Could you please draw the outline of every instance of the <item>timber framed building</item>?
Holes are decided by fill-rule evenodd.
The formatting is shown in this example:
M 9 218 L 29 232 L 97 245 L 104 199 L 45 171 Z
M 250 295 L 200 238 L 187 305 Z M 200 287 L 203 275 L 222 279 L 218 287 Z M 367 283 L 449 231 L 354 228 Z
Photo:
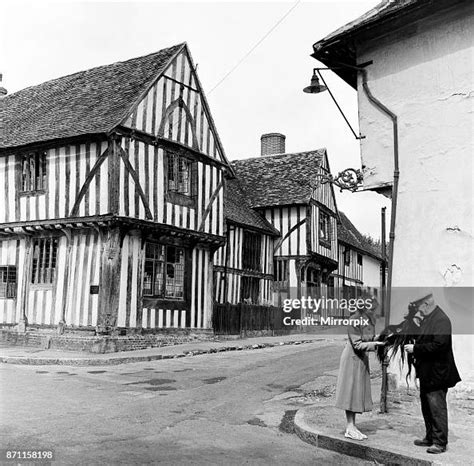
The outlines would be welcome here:
M 105 333 L 152 332 L 161 328 L 211 328 L 213 253 L 225 242 L 223 201 L 225 176 L 231 172 L 187 46 L 181 44 L 149 55 L 77 73 L 25 89 L 0 99 L 1 118 L 4 125 L 0 140 L 0 186 L 4 195 L 0 207 L 0 321 L 4 327 L 32 327 L 92 330 Z
M 332 184 L 314 185 L 315 173 L 331 173 L 326 149 L 295 153 L 285 153 L 285 136 L 279 133 L 272 133 L 261 136 L 261 156 L 231 162 L 235 175 L 250 207 L 271 225 L 281 235 L 274 239 L 273 254 L 273 304 L 280 305 L 285 298 L 300 298 L 304 296 L 325 296 L 331 298 L 355 296 L 365 290 L 376 296 L 380 293 L 382 259 L 379 251 L 368 242 L 343 213 L 338 211 Z M 343 311 L 336 308 L 331 315 L 342 315 Z

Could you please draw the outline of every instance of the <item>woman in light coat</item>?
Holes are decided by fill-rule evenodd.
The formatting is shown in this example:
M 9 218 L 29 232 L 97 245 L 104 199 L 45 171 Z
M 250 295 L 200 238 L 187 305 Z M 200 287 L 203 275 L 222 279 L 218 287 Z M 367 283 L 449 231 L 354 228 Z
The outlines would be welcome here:
M 370 374 L 368 351 L 375 351 L 376 347 L 385 343 L 375 341 L 375 312 L 366 308 L 357 311 L 351 315 L 351 319 L 368 319 L 368 325 L 349 325 L 348 330 L 348 340 L 341 356 L 336 393 L 336 407 L 345 410 L 347 423 L 345 437 L 357 440 L 362 440 L 368 437 L 355 426 L 356 413 L 371 412 L 373 404 L 371 395 Z

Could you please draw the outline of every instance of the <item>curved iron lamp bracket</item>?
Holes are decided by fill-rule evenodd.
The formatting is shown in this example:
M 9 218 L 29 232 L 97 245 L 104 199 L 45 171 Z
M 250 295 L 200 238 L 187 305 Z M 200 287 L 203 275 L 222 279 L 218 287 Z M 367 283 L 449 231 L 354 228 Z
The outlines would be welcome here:
M 352 168 L 348 168 L 338 173 L 335 177 L 330 173 L 322 173 L 314 175 L 317 177 L 316 181 L 312 184 L 315 189 L 319 187 L 324 184 L 330 183 L 338 187 L 340 191 L 347 190 L 354 192 L 362 185 L 363 179 L 363 174 L 361 170 Z

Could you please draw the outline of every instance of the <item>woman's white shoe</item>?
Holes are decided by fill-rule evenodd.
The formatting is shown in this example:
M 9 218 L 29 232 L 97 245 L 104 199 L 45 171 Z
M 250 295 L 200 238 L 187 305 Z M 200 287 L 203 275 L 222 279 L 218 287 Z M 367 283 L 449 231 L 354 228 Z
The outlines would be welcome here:
M 362 432 L 355 431 L 346 431 L 344 435 L 347 439 L 348 438 L 355 440 L 363 440 L 364 438 L 368 438 L 361 433 Z

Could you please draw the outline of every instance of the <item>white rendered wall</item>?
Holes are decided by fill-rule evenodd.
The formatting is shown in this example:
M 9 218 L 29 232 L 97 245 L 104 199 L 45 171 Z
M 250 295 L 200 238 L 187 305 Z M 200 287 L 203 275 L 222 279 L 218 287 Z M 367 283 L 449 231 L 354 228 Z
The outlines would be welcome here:
M 373 64 L 368 67 L 368 84 L 375 97 L 397 114 L 399 125 L 399 158 L 400 172 L 393 266 L 393 286 L 453 287 L 474 287 L 473 258 L 474 245 L 473 226 L 473 67 L 472 12 L 457 6 L 457 10 L 424 20 L 414 25 L 368 44 L 358 57 L 359 64 L 373 59 Z M 366 169 L 364 182 L 367 189 L 393 180 L 393 142 L 391 121 L 368 102 L 359 81 L 358 91 L 361 133 L 367 137 L 361 141 L 362 162 Z M 455 357 L 464 382 L 474 381 L 472 335 L 459 335 L 454 338 Z M 406 309 L 406 304 L 393 301 L 391 322 L 400 321 Z M 447 312 L 454 324 L 456 317 L 456 306 L 448 304 Z
M 363 255 L 363 286 L 365 287 L 378 288 L 380 291 L 381 284 L 380 265 L 380 261 L 377 260 L 367 255 Z

